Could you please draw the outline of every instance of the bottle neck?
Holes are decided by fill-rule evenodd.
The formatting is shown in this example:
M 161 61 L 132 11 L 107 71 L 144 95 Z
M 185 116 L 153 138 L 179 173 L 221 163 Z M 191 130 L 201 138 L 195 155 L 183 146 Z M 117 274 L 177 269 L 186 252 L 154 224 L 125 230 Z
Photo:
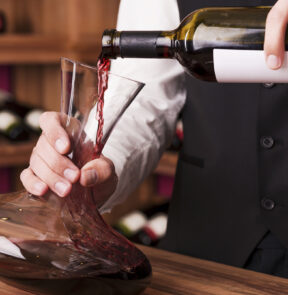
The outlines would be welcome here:
M 175 51 L 174 40 L 175 35 L 174 31 L 127 31 L 107 30 L 103 32 L 102 43 L 102 57 L 106 58 L 110 58 L 114 59 L 118 57 L 127 58 L 174 58 Z

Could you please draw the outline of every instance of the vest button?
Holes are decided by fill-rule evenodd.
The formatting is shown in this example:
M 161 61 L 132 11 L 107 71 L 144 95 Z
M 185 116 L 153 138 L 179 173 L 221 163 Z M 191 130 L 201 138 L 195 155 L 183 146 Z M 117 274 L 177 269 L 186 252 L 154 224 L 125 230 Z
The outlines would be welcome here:
M 274 87 L 275 85 L 276 84 L 271 82 L 269 83 L 263 83 L 263 87 L 269 89 Z
M 269 149 L 273 147 L 274 143 L 274 139 L 270 136 L 264 136 L 260 138 L 260 143 L 263 148 Z
M 265 198 L 264 198 L 261 200 L 261 204 L 262 208 L 266 209 L 267 210 L 273 210 L 275 206 L 275 202 L 273 200 Z

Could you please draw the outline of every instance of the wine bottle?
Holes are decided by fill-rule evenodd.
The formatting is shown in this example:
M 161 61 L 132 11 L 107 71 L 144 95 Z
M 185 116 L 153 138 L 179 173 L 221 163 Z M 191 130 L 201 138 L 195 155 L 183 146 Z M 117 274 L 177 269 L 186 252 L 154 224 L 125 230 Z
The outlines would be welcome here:
M 35 135 L 40 135 L 41 131 L 39 120 L 40 117 L 43 112 L 43 110 L 39 108 L 32 108 L 32 109 L 28 111 L 24 118 L 24 122 L 28 128 L 30 132 L 37 134 Z
M 28 140 L 30 137 L 29 133 L 22 121 L 20 117 L 8 110 L 3 110 L 1 111 L 0 112 L 0 131 L 1 135 L 3 135 L 9 140 L 14 142 L 17 141 L 21 141 Z
M 0 133 L 4 136 L 11 141 L 19 141 L 28 140 L 33 133 L 40 134 L 39 117 L 43 110 L 26 105 L 17 102 L 11 93 L 0 89 Z
M 7 110 L 13 113 L 22 118 L 31 110 L 31 108 L 23 104 L 20 104 L 10 92 L 0 89 L 0 109 L 3 110 Z
M 118 57 L 127 58 L 173 58 L 178 60 L 190 74 L 198 79 L 207 81 L 228 82 L 288 82 L 288 65 L 286 61 L 280 70 L 271 70 L 266 66 L 263 48 L 266 17 L 271 7 L 224 7 L 219 8 L 205 8 L 194 11 L 185 18 L 177 29 L 169 31 L 127 31 L 105 30 L 102 39 L 102 57 L 114 59 Z
M 166 232 L 168 219 L 168 215 L 166 213 L 162 212 L 156 214 L 151 217 L 143 228 L 130 239 L 134 242 L 142 244 L 148 246 L 156 246 L 160 240 L 164 237 Z

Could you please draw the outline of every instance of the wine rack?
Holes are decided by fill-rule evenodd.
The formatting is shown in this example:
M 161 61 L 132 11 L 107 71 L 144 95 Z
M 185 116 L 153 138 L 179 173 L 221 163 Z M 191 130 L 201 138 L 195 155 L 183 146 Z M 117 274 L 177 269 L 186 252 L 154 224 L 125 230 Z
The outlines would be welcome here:
M 105 28 L 115 26 L 119 0 L 31 0 L 0 0 L 0 10 L 5 14 L 7 25 L 7 31 L 0 35 L 0 64 L 11 65 L 12 92 L 20 103 L 26 103 L 40 107 L 46 110 L 53 110 L 58 111 L 60 107 L 60 60 L 62 56 L 88 63 L 95 64 L 100 50 L 101 34 Z M 36 141 L 32 141 L 15 145 L 0 140 L 0 167 L 26 165 Z

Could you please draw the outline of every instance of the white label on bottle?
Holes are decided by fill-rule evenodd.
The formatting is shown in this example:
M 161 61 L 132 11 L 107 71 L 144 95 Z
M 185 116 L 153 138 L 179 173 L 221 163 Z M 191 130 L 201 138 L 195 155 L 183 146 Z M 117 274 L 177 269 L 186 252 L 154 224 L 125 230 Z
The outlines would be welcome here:
M 256 50 L 241 50 L 219 49 L 214 49 L 213 52 L 214 68 L 216 80 L 221 83 L 229 83 L 233 82 L 244 83 L 288 83 L 288 52 L 286 52 L 283 64 L 281 68 L 277 70 L 272 70 L 268 68 L 266 64 L 265 59 L 264 51 Z
M 22 259 L 26 260 L 25 259 L 25 258 L 22 254 L 19 248 L 13 243 L 5 237 L 4 236 L 0 236 L 0 253 Z
M 135 211 L 122 217 L 119 221 L 119 223 L 123 224 L 125 226 L 133 233 L 134 233 L 141 229 L 147 223 L 147 219 L 145 215 L 141 212 L 139 211 Z
M 165 234 L 166 232 L 168 219 L 167 215 L 163 213 L 159 213 L 154 217 L 151 218 L 148 222 L 146 226 L 151 230 L 154 232 L 158 239 L 162 238 Z
M 39 130 L 40 129 L 39 120 L 40 116 L 43 112 L 42 110 L 38 109 L 34 109 L 28 113 L 25 118 L 25 123 L 30 127 L 35 130 Z
M 8 111 L 1 111 L 0 114 L 0 131 L 4 131 L 8 129 L 11 125 L 17 122 L 18 120 L 17 116 L 12 113 Z

